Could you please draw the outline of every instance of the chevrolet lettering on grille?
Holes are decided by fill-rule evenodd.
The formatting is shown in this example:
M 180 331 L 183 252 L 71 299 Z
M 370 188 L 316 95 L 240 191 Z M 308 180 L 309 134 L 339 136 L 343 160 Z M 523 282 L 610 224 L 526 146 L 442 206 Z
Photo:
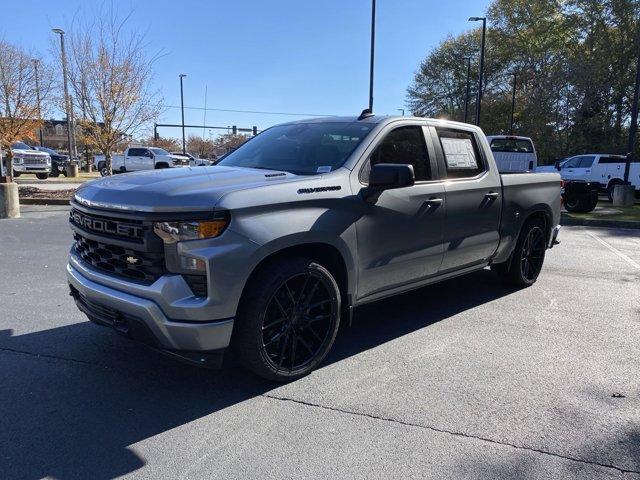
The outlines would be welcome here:
M 75 210 L 70 213 L 71 221 L 76 225 L 92 232 L 101 233 L 132 238 L 142 238 L 142 227 L 122 222 L 92 217 L 84 214 L 76 210 Z

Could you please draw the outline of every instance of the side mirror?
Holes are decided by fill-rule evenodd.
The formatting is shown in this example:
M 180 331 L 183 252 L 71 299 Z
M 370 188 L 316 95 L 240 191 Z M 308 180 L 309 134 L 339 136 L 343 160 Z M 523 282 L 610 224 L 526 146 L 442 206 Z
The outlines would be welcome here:
M 379 190 L 393 189 L 406 187 L 414 185 L 415 181 L 413 166 L 405 164 L 377 164 L 372 167 L 369 176 L 369 187 Z
M 368 201 L 372 199 L 375 201 L 384 190 L 394 189 L 408 187 L 414 185 L 415 181 L 415 175 L 412 165 L 402 164 L 377 164 L 372 167 L 369 176 L 369 185 L 363 192 L 364 199 Z
M 556 169 L 556 170 L 560 171 L 561 169 L 560 162 L 559 160 L 555 162 L 554 165 Z

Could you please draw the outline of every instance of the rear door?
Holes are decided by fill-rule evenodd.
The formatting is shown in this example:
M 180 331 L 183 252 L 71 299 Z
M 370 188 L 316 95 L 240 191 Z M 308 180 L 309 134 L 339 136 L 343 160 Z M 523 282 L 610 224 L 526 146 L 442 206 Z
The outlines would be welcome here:
M 444 229 L 444 255 L 440 271 L 444 273 L 486 262 L 494 254 L 499 242 L 499 229 L 502 204 L 502 192 L 500 176 L 495 168 L 490 168 L 489 162 L 481 148 L 480 140 L 474 130 L 467 130 L 462 128 L 432 127 L 431 130 L 439 161 L 439 169 L 444 172 L 446 177 L 445 188 L 446 211 Z

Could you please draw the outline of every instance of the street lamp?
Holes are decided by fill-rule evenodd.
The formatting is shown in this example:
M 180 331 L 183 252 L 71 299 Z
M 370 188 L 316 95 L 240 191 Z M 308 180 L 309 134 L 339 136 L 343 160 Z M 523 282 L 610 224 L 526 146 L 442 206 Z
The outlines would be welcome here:
M 185 133 L 184 112 L 183 89 L 183 78 L 187 76 L 186 74 L 179 74 L 180 82 L 181 105 L 182 123 L 182 153 L 185 154 L 186 152 Z
M 486 26 L 486 17 L 470 17 L 468 21 L 473 22 L 482 21 L 482 33 L 481 48 L 480 63 L 479 78 L 478 91 L 476 111 L 476 125 L 480 126 L 481 110 L 481 104 L 483 92 L 483 85 L 484 63 L 485 48 Z
M 65 107 L 67 119 L 67 130 L 69 153 L 70 158 L 75 158 L 77 155 L 75 151 L 75 133 L 73 129 L 74 124 L 73 113 L 68 91 L 68 80 L 66 54 L 65 50 L 64 39 L 65 32 L 59 28 L 53 28 L 53 32 L 60 35 L 61 56 L 63 75 L 63 83 L 65 102 Z
M 371 19 L 371 37 L 370 60 L 370 71 L 369 94 L 369 105 L 368 107 L 369 113 L 373 113 L 373 98 L 374 76 L 374 63 L 375 41 L 375 28 L 376 6 L 376 0 L 372 0 Z
M 468 123 L 468 111 L 470 91 L 470 84 L 471 62 L 471 57 L 464 57 L 467 62 L 467 70 L 466 89 L 464 105 L 464 123 Z
M 35 82 L 36 93 L 37 109 L 38 120 L 42 120 L 41 103 L 40 93 L 39 78 L 38 69 L 39 59 L 31 59 L 34 66 Z M 44 146 L 43 143 L 43 136 L 42 125 L 39 129 L 39 140 L 40 146 Z
M 510 128 L 509 131 L 510 135 L 513 135 L 514 120 L 515 104 L 516 94 L 517 76 L 517 72 L 510 72 L 513 77 L 512 103 L 511 108 L 510 124 Z

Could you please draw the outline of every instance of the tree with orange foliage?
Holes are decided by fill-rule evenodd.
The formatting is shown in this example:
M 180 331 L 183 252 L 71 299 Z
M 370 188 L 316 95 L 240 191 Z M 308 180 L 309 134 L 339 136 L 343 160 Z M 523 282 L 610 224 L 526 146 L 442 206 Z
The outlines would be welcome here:
M 48 105 L 52 81 L 49 69 L 43 67 L 42 62 L 34 58 L 15 46 L 0 40 L 0 149 L 5 152 L 5 177 L 1 180 L 6 183 L 13 181 L 13 154 L 11 146 L 16 141 L 27 139 L 34 139 L 35 134 L 42 125 L 42 115 L 43 103 Z M 34 60 L 40 65 L 40 82 L 37 81 Z

